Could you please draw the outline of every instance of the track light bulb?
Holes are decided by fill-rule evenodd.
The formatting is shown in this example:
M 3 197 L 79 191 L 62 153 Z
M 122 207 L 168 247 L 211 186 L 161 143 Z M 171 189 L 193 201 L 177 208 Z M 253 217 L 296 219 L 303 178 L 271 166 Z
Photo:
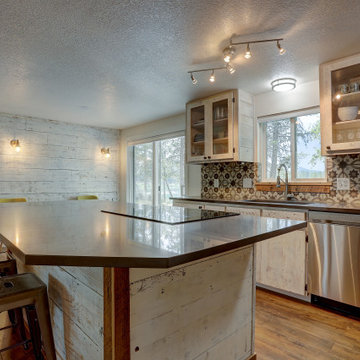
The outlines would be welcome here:
M 213 69 L 210 77 L 209 80 L 209 81 L 213 83 L 215 82 L 215 74 Z
M 191 80 L 194 85 L 196 85 L 198 81 L 197 80 L 193 75 L 191 72 Z
M 282 55 L 284 55 L 286 52 L 287 51 L 283 48 L 281 46 L 279 41 L 277 41 L 277 46 L 279 50 L 279 54 Z
M 226 63 L 229 63 L 232 57 L 235 53 L 235 48 L 232 46 L 230 45 L 228 46 L 223 50 L 224 60 Z
M 246 51 L 244 56 L 246 59 L 250 59 L 252 56 L 250 49 L 250 45 L 248 43 L 247 46 Z
M 226 66 L 227 71 L 231 74 L 235 73 L 236 70 L 229 62 Z

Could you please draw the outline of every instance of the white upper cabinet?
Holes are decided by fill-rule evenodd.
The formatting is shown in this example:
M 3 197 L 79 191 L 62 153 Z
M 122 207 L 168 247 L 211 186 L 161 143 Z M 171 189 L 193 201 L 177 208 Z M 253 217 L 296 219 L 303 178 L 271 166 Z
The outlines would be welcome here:
M 187 162 L 192 163 L 200 163 L 216 161 L 253 161 L 254 144 L 253 123 L 254 121 L 253 100 L 252 96 L 241 90 L 231 90 L 206 98 L 192 101 L 187 104 L 187 121 L 186 130 Z
M 325 63 L 320 65 L 320 102 L 321 122 L 322 156 L 341 154 L 360 153 L 360 118 L 359 114 L 360 106 L 360 54 L 359 54 Z

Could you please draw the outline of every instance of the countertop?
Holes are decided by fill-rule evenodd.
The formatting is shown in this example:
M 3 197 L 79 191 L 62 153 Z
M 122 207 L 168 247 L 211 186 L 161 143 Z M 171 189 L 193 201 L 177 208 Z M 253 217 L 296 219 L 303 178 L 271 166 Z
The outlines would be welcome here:
M 360 206 L 350 205 L 352 204 L 337 203 L 331 204 L 327 203 L 309 202 L 294 201 L 294 200 L 273 201 L 264 199 L 260 200 L 254 200 L 248 199 L 236 200 L 214 199 L 206 199 L 199 196 L 184 196 L 180 197 L 174 197 L 170 199 L 176 200 L 195 201 L 213 203 L 223 204 L 242 205 L 252 207 L 270 207 L 285 208 L 315 211 L 332 212 L 348 213 L 355 214 L 360 214 Z
M 48 265 L 110 267 L 167 268 L 249 245 L 259 241 L 306 227 L 306 221 L 278 219 L 242 215 L 178 225 L 168 225 L 100 212 L 108 207 L 112 207 L 115 203 L 93 200 L 94 201 L 67 201 L 0 204 L 0 239 L 23 263 L 31 265 Z

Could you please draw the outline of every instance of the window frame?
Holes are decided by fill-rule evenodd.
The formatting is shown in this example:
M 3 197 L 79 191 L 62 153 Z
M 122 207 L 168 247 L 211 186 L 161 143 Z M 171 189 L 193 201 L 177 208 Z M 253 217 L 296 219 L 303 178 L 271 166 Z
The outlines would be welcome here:
M 134 163 L 135 159 L 134 152 L 134 147 L 139 144 L 152 143 L 153 149 L 153 160 L 159 159 L 159 150 L 155 143 L 158 141 L 185 136 L 185 131 L 177 131 L 154 136 L 128 141 L 127 146 L 127 191 L 126 198 L 127 202 L 134 203 L 134 181 L 135 179 L 134 174 L 135 168 Z M 159 205 L 160 201 L 159 181 L 160 177 L 160 164 L 155 163 L 158 161 L 153 161 L 153 175 L 152 184 L 153 200 L 152 202 L 155 206 Z M 181 195 L 184 195 L 186 192 L 188 180 L 187 175 L 188 174 L 186 160 L 185 161 L 186 155 L 184 152 L 184 183 L 181 189 Z
M 296 121 L 297 117 L 315 114 L 320 114 L 320 106 L 313 107 L 290 112 L 286 112 L 265 116 L 261 116 L 257 118 L 257 126 L 258 142 L 257 146 L 258 160 L 261 166 L 260 178 L 258 179 L 258 183 L 275 183 L 277 179 L 271 179 L 266 177 L 266 137 L 264 123 L 272 121 L 288 119 L 290 120 L 290 127 L 291 139 L 290 143 L 291 159 L 291 169 L 289 176 L 291 179 L 290 184 L 322 184 L 327 182 L 326 159 L 325 160 L 325 178 L 296 178 L 296 152 L 297 148 L 296 137 Z

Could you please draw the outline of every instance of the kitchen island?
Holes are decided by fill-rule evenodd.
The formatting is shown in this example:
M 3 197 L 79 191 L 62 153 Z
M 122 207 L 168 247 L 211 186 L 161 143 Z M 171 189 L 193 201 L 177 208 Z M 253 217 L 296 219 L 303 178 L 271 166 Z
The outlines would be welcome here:
M 11 204 L 0 205 L 0 239 L 18 260 L 19 271 L 33 271 L 47 283 L 58 359 L 84 359 L 88 360 L 111 359 L 131 360 L 230 359 L 238 360 L 254 358 L 254 312 L 255 290 L 254 267 L 254 243 L 303 228 L 307 222 L 251 216 L 236 216 L 172 225 L 137 219 L 101 212 L 114 209 L 114 203 L 98 201 L 58 202 Z

